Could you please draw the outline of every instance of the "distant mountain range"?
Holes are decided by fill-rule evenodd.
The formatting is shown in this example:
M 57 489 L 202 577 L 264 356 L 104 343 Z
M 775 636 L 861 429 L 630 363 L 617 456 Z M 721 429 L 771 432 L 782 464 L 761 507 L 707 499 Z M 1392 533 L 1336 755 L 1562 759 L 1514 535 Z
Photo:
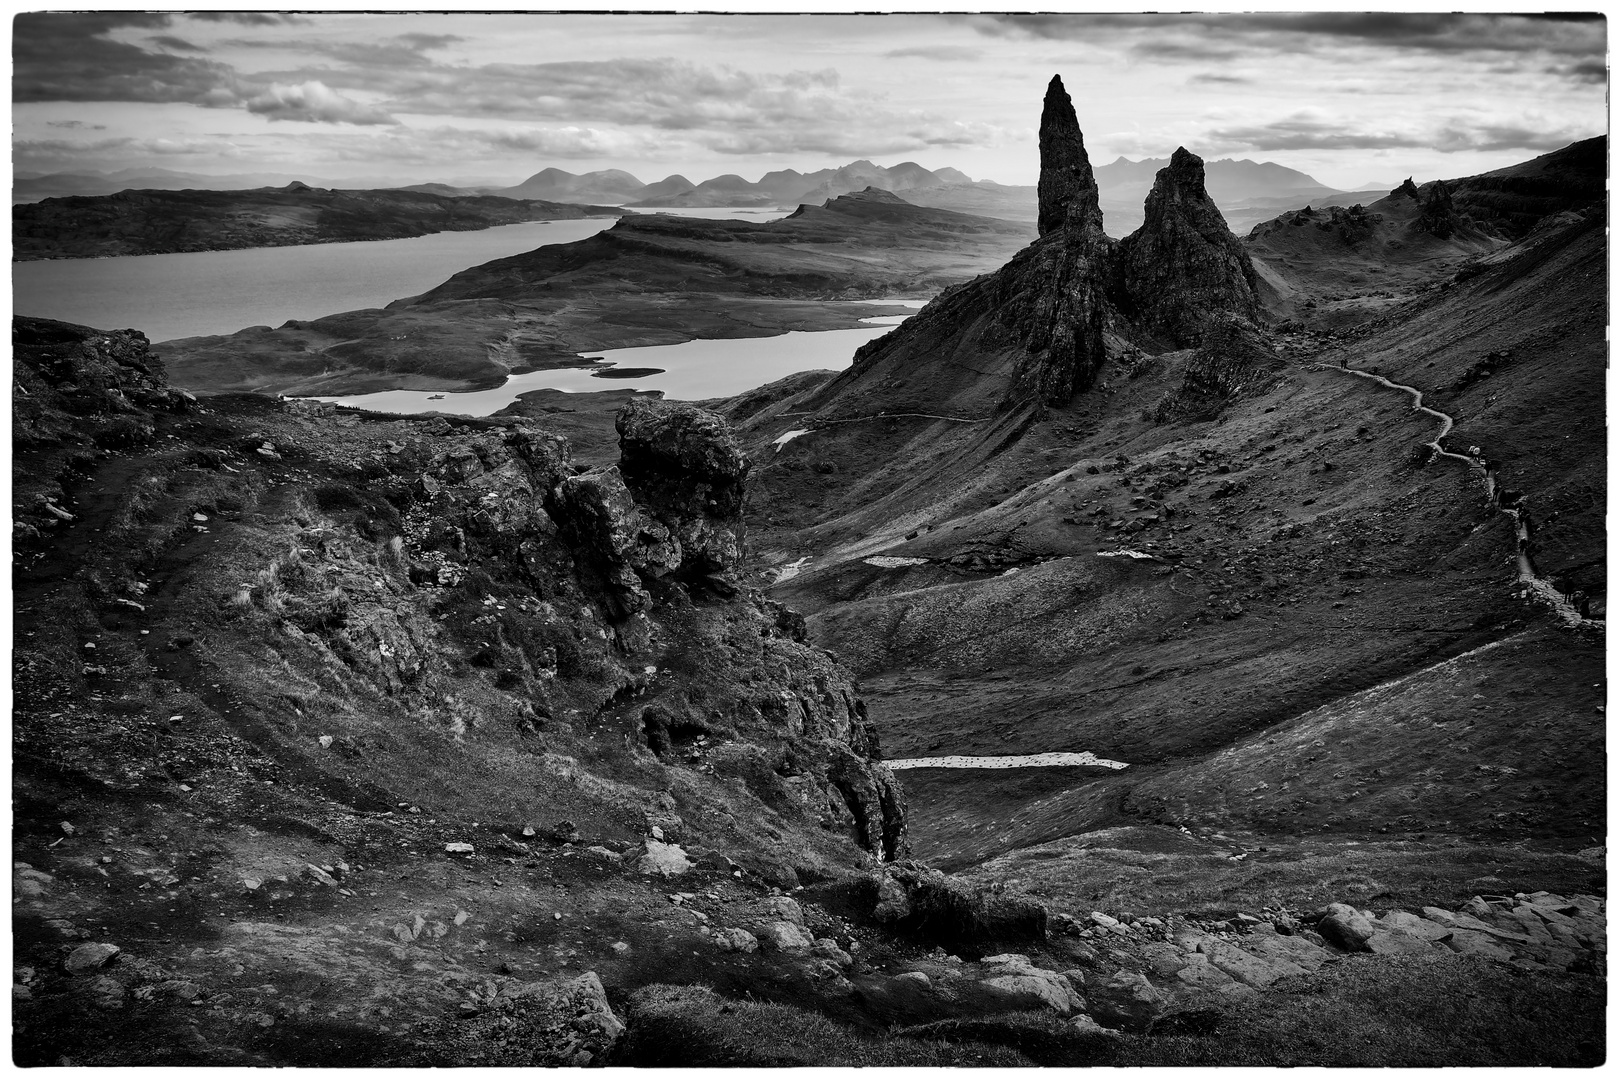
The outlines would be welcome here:
M 976 181 L 954 168 L 931 170 L 910 161 L 886 168 L 863 159 L 840 167 L 803 173 L 790 169 L 768 172 L 755 182 L 731 173 L 695 183 L 677 173 L 650 185 L 619 169 L 577 175 L 551 167 L 510 188 L 478 189 L 479 193 L 556 201 L 614 202 L 639 209 L 733 206 L 786 206 L 817 203 L 871 186 L 898 193 L 917 205 L 1022 221 L 1035 220 L 1037 197 L 1034 185 L 1004 185 L 985 180 Z M 1306 174 L 1271 162 L 1223 159 L 1206 163 L 1207 188 L 1235 231 L 1241 231 L 1284 210 L 1345 194 Z M 1132 160 L 1121 157 L 1095 170 L 1109 232 L 1120 237 L 1140 225 L 1143 200 L 1167 159 Z M 1380 189 L 1363 193 L 1367 198 L 1380 198 L 1388 189 Z
M 863 159 L 842 166 L 803 173 L 793 169 L 771 171 L 754 181 L 729 173 L 695 183 L 676 173 L 649 185 L 627 171 L 613 169 L 577 174 L 549 167 L 511 187 L 422 183 L 403 186 L 402 190 L 439 195 L 495 195 L 513 199 L 619 205 L 643 209 L 693 207 L 790 207 L 805 203 L 817 205 L 841 195 L 874 187 L 897 193 L 916 205 L 1032 223 L 1036 216 L 1036 187 L 973 179 L 953 167 L 930 170 L 912 161 L 885 168 Z M 1280 212 L 1323 200 L 1363 202 L 1382 197 L 1392 186 L 1345 194 L 1303 173 L 1272 162 L 1224 159 L 1206 162 L 1207 189 L 1238 234 Z M 155 169 L 128 169 L 112 173 L 16 174 L 12 201 L 27 202 L 54 196 L 108 194 L 132 188 L 162 190 L 196 189 L 223 190 L 280 186 L 297 179 L 317 187 L 389 187 L 388 180 L 338 181 L 278 174 L 210 176 Z M 1142 203 L 1165 159 L 1119 159 L 1095 169 L 1108 233 L 1121 237 L 1141 224 Z

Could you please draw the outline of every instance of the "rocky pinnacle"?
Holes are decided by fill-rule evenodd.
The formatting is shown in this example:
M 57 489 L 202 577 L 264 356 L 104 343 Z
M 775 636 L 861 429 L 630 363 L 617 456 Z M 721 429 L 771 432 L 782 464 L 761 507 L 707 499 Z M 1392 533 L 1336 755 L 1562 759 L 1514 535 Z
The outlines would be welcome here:
M 1167 340 L 1183 347 L 1198 344 L 1210 323 L 1230 315 L 1249 322 L 1258 318 L 1255 271 L 1245 249 L 1229 230 L 1222 214 L 1206 191 L 1203 159 L 1179 147 L 1166 167 L 1160 170 L 1145 203 L 1143 225 L 1115 248 L 1121 289 L 1116 298 L 1125 314 Z
M 1041 169 L 1038 185 L 1038 232 L 1043 236 L 1062 227 L 1102 229 L 1102 219 L 1097 186 L 1072 102 L 1059 76 L 1053 75 L 1045 97 L 1039 134 Z

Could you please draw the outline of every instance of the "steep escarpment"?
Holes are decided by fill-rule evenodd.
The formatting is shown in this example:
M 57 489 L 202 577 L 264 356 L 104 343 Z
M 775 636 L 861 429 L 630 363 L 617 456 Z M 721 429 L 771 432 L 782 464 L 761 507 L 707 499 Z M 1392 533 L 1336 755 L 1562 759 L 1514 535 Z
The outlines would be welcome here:
M 1235 316 L 1251 321 L 1259 318 L 1254 267 L 1241 243 L 1233 236 L 1205 187 L 1203 160 L 1181 147 L 1159 173 L 1145 203 L 1145 219 L 1141 228 L 1120 242 L 1116 252 L 1119 306 L 1126 317 L 1175 346 L 1196 346 L 1213 318 Z

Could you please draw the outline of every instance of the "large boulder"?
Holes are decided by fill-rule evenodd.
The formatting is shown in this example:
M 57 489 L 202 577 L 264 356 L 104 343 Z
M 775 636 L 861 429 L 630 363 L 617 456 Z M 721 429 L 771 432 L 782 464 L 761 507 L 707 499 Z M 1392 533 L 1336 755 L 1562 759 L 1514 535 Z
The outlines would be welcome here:
M 1331 903 L 1324 908 L 1316 925 L 1317 932 L 1329 942 L 1349 951 L 1366 951 L 1366 943 L 1378 930 L 1365 915 L 1347 904 Z
M 1143 1030 L 1169 1009 L 1169 998 L 1139 973 L 1124 971 L 1107 978 L 1088 981 L 1084 992 L 1090 1015 L 1105 1026 L 1133 1031 Z
M 1203 159 L 1179 147 L 1166 167 L 1160 170 L 1146 202 L 1143 226 L 1119 243 L 1115 252 L 1117 267 L 1115 301 L 1122 313 L 1146 329 L 1180 347 L 1199 345 L 1212 320 L 1228 314 L 1252 322 L 1259 318 L 1255 268 L 1241 243 L 1230 231 L 1221 212 L 1206 190 Z

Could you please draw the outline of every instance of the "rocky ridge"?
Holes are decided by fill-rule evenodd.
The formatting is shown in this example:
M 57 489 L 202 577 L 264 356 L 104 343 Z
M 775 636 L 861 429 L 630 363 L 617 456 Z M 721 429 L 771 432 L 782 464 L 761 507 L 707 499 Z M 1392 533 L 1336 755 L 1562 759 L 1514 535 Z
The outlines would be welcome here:
M 1212 319 L 1258 320 L 1254 269 L 1204 188 L 1202 160 L 1181 148 L 1156 178 L 1143 227 L 1117 244 L 1105 234 L 1097 187 L 1074 108 L 1059 76 L 1053 76 L 1044 101 L 1040 127 L 1039 238 L 999 270 L 944 293 L 893 332 L 859 349 L 849 370 L 789 406 L 815 413 L 859 414 L 869 401 L 884 398 L 890 411 L 977 418 L 1025 407 L 1059 407 L 1092 387 L 1107 356 L 1103 333 L 1195 345 Z M 893 394 L 910 379 L 913 388 Z

